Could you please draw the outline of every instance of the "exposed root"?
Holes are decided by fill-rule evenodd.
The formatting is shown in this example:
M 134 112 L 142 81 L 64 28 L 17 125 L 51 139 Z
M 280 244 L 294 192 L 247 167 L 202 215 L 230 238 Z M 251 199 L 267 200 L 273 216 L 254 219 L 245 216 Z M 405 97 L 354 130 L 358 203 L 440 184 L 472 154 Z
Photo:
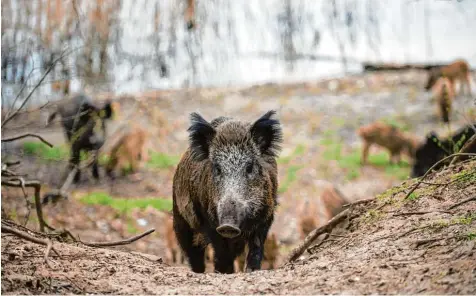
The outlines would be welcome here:
M 25 232 L 15 229 L 5 225 L 2 225 L 1 228 L 2 232 L 9 233 L 13 234 L 21 238 L 34 243 L 39 244 L 46 246 L 46 248 L 44 256 L 44 260 L 47 265 L 51 268 L 52 268 L 48 260 L 48 257 L 51 250 L 53 250 L 59 257 L 60 255 L 59 254 L 53 247 L 52 241 L 48 239 L 42 239 L 34 237 L 30 235 Z

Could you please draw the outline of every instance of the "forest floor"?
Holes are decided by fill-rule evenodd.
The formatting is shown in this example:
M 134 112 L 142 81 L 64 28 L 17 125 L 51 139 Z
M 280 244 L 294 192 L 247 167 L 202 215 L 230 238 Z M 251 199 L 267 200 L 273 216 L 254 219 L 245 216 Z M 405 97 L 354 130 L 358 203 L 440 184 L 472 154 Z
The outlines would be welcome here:
M 191 293 L 195 294 L 216 293 L 444 293 L 472 294 L 476 292 L 474 253 L 476 208 L 473 201 L 447 212 L 437 212 L 476 193 L 475 164 L 469 163 L 432 176 L 433 182 L 443 182 L 467 171 L 470 176 L 447 186 L 421 186 L 410 199 L 403 200 L 404 193 L 415 180 L 407 180 L 411 165 L 406 161 L 397 165 L 389 164 L 387 152 L 374 147 L 371 151 L 370 165 L 360 166 L 361 143 L 354 131 L 360 126 L 380 119 L 393 124 L 422 140 L 431 129 L 443 136 L 476 118 L 476 106 L 471 98 L 460 97 L 455 101 L 453 122 L 451 128 L 442 125 L 436 116 L 436 105 L 422 89 L 425 76 L 418 72 L 369 74 L 341 79 L 285 85 L 272 83 L 248 88 L 202 89 L 155 91 L 120 97 L 121 112 L 110 126 L 111 135 L 126 123 L 139 123 L 152 134 L 151 158 L 137 175 L 120 177 L 113 181 L 105 178 L 96 183 L 86 172 L 80 184 L 73 186 L 70 199 L 44 206 L 44 214 L 49 224 L 58 229 L 66 229 L 84 241 L 111 241 L 125 238 L 155 227 L 156 232 L 132 244 L 116 249 L 95 249 L 77 244 L 55 243 L 61 257 L 51 253 L 52 269 L 42 262 L 43 247 L 24 242 L 15 237 L 2 234 L 2 293 L 25 293 Z M 171 184 L 176 164 L 187 145 L 187 129 L 190 112 L 197 111 L 209 120 L 223 114 L 247 120 L 255 119 L 270 109 L 276 109 L 284 128 L 284 145 L 279 161 L 280 203 L 272 229 L 281 243 L 279 264 L 283 264 L 288 253 L 300 240 L 297 228 L 300 204 L 309 197 L 319 205 L 319 196 L 324 184 L 329 181 L 338 186 L 350 201 L 378 196 L 377 201 L 355 208 L 357 217 L 349 222 L 344 235 L 326 243 L 312 256 L 308 252 L 298 261 L 273 271 L 261 271 L 250 274 L 218 275 L 211 273 L 196 276 L 185 266 L 171 266 L 166 259 L 163 222 L 171 205 L 172 188 Z M 55 145 L 54 149 L 46 149 L 30 139 L 2 147 L 2 157 L 21 159 L 23 164 L 17 170 L 29 179 L 39 179 L 45 184 L 42 192 L 61 186 L 67 162 L 67 151 L 60 125 L 44 128 L 45 111 L 31 112 L 14 121 L 10 128 L 2 130 L 6 136 L 28 131 L 39 133 Z M 20 190 L 2 188 L 2 211 L 15 221 L 37 230 L 37 219 L 29 201 L 27 206 Z M 400 212 L 430 211 L 431 214 L 400 216 Z M 416 241 L 428 238 L 440 239 L 423 244 Z M 152 255 L 145 257 L 131 251 Z

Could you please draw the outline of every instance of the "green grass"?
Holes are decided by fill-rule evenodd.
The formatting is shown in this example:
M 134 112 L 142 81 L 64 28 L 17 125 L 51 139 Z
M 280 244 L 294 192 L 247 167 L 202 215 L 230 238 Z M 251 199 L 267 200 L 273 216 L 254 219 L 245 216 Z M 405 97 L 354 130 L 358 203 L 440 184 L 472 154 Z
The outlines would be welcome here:
M 135 208 L 145 209 L 150 206 L 158 210 L 165 211 L 170 211 L 172 208 L 172 200 L 163 198 L 143 198 L 139 199 L 121 198 L 114 198 L 106 193 L 102 192 L 94 192 L 84 196 L 80 200 L 80 202 L 90 205 L 102 205 L 109 206 L 121 212 L 127 212 Z
M 358 178 L 360 174 L 361 162 L 361 150 L 357 149 L 345 154 L 343 152 L 343 145 L 341 142 L 337 141 L 331 137 L 325 136 L 320 142 L 320 144 L 326 147 L 323 154 L 324 159 L 328 161 L 332 160 L 336 160 L 341 168 L 346 170 L 346 176 L 348 180 L 352 180 Z M 410 172 L 409 165 L 406 161 L 403 161 L 399 164 L 391 164 L 389 160 L 390 160 L 388 153 L 384 152 L 374 153 L 369 154 L 368 161 L 369 164 L 374 166 L 383 168 L 388 176 L 394 176 L 401 180 L 403 180 L 407 178 Z
M 476 183 L 476 171 L 473 167 L 472 169 L 466 169 L 462 171 L 451 176 L 451 181 L 461 185 L 466 184 L 472 184 Z
M 415 193 L 417 192 L 415 192 L 411 193 L 408 197 L 408 200 L 413 201 L 414 201 L 420 198 L 421 196 L 422 195 Z
M 50 147 L 45 144 L 41 142 L 23 142 L 23 150 L 26 155 L 32 155 L 48 161 L 57 161 L 67 159 L 69 155 L 69 151 L 66 146 L 62 146 Z
M 177 165 L 180 161 L 180 157 L 178 156 L 173 156 L 162 153 L 156 152 L 150 152 L 149 155 L 149 159 L 146 165 L 149 168 L 160 168 L 160 169 L 173 167 Z
M 278 193 L 282 193 L 286 192 L 291 184 L 295 181 L 297 177 L 296 175 L 298 171 L 302 168 L 302 166 L 294 165 L 293 165 L 289 167 L 287 171 L 286 178 L 279 187 L 278 189 Z

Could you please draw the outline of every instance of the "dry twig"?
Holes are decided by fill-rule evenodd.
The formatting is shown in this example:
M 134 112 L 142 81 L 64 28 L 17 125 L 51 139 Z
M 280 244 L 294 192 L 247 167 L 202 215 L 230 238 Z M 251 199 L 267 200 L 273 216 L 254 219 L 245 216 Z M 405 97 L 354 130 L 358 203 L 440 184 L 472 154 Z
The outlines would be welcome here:
M 469 198 L 468 198 L 449 207 L 448 210 L 454 209 L 455 208 L 461 205 L 471 201 L 475 201 L 476 200 L 476 196 L 474 196 Z
M 106 247 L 115 246 L 126 245 L 136 241 L 154 232 L 155 230 L 156 229 L 151 229 L 149 230 L 136 236 L 127 239 L 111 242 L 85 242 L 81 241 L 81 243 L 87 246 L 94 247 Z
M 324 225 L 320 227 L 315 229 L 309 233 L 302 243 L 291 251 L 286 261 L 289 262 L 295 261 L 321 234 L 330 232 L 339 224 L 347 218 L 351 212 L 352 206 L 361 204 L 373 201 L 375 199 L 367 199 L 365 200 L 359 200 L 353 203 L 347 205 L 351 207 L 351 208 L 345 210 L 335 216 Z

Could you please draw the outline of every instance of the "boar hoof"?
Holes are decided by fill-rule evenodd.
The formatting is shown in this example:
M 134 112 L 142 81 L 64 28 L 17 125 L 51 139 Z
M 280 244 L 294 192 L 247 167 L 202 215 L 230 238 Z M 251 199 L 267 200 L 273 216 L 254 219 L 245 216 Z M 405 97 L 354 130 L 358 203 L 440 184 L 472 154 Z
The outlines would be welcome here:
M 222 236 L 226 238 L 234 238 L 240 235 L 241 234 L 241 230 L 235 226 L 228 224 L 223 224 L 216 228 L 216 231 Z

